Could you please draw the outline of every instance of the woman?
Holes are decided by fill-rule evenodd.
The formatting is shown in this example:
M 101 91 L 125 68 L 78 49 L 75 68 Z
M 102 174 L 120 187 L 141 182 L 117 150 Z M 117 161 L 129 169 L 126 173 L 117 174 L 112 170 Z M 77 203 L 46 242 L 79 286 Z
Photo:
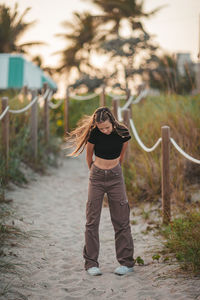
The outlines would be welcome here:
M 88 166 L 90 170 L 87 207 L 86 208 L 86 218 L 85 243 L 83 254 L 85 261 L 85 268 L 90 275 L 102 275 L 101 270 L 99 268 L 98 258 L 99 252 L 99 231 L 98 233 L 101 212 L 103 199 L 106 192 L 107 194 L 111 218 L 115 233 L 115 240 L 116 256 L 120 266 L 114 270 L 114 274 L 123 275 L 133 271 L 134 262 L 133 255 L 134 248 L 131 233 L 129 217 L 130 215 L 130 210 L 127 198 L 122 170 L 121 166 L 128 143 L 128 141 L 131 137 L 125 125 L 119 123 L 115 118 L 109 108 L 105 107 L 100 107 L 94 112 L 92 116 L 87 116 L 80 121 L 77 128 L 71 132 L 69 139 L 76 148 L 69 156 L 77 156 L 86 148 L 86 158 Z M 93 162 L 93 152 L 95 155 L 95 159 Z

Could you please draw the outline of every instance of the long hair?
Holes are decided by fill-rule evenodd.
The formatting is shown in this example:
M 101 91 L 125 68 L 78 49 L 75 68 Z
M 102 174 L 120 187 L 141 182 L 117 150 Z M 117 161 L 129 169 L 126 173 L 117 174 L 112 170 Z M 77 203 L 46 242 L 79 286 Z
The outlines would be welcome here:
M 95 128 L 97 123 L 101 123 L 106 121 L 108 120 L 112 123 L 113 129 L 114 132 L 123 137 L 125 137 L 129 135 L 129 133 L 128 129 L 125 125 L 118 122 L 108 107 L 100 107 L 90 116 L 86 115 L 78 122 L 77 126 L 72 132 L 68 133 L 68 138 L 67 136 L 66 141 L 70 144 L 66 147 L 68 148 L 75 147 L 75 150 L 71 153 L 66 156 L 76 156 L 80 155 L 83 151 L 86 145 L 90 135 L 91 131 Z

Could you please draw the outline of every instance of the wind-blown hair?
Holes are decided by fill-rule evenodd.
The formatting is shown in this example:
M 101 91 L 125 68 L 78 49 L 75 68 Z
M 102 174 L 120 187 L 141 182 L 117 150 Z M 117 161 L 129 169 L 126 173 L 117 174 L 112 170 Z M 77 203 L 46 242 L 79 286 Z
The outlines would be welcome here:
M 86 145 L 90 135 L 91 131 L 95 128 L 97 123 L 101 123 L 106 121 L 108 120 L 112 123 L 113 127 L 113 131 L 114 131 L 119 135 L 123 137 L 125 137 L 129 135 L 128 129 L 125 125 L 118 122 L 108 107 L 98 107 L 100 108 L 96 109 L 92 116 L 85 115 L 78 123 L 77 126 L 72 132 L 68 133 L 68 138 L 67 136 L 66 141 L 70 144 L 66 147 L 68 148 L 75 147 L 75 150 L 71 153 L 66 156 L 76 156 L 80 155 L 83 151 Z

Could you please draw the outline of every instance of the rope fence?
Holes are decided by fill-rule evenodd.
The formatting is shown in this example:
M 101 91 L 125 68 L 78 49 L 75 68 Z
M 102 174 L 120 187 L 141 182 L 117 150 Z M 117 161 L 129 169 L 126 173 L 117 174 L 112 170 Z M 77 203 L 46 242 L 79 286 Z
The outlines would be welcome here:
M 5 161 L 5 172 L 7 177 L 8 172 L 9 150 L 9 125 L 10 127 L 9 116 L 11 114 L 20 114 L 30 110 L 30 125 L 31 147 L 31 151 L 35 162 L 36 162 L 38 153 L 38 103 L 42 104 L 44 102 L 44 110 L 45 138 L 48 143 L 49 135 L 49 127 L 48 108 L 50 107 L 49 103 L 54 104 L 50 102 L 53 92 L 50 88 L 48 88 L 47 84 L 44 84 L 44 91 L 43 95 L 39 97 L 37 91 L 32 90 L 32 99 L 30 103 L 24 107 L 16 110 L 10 109 L 10 106 L 8 104 L 8 97 L 2 97 L 1 102 L 2 100 L 2 112 L 0 115 L 0 120 L 2 123 L 2 144 L 3 154 Z M 49 104 L 45 108 L 45 103 Z M 17 98 L 15 96 L 12 100 Z
M 59 103 L 56 103 L 56 104 L 50 101 L 49 102 L 49 107 L 52 109 L 56 109 L 63 103 L 63 99 L 61 99 L 57 102 Z
M 6 107 L 6 108 L 0 116 L 0 120 L 2 120 L 6 114 L 8 112 L 14 114 L 19 114 L 24 112 L 31 108 L 34 104 L 36 102 L 39 100 L 39 96 L 36 96 L 27 106 L 21 109 L 17 110 L 12 110 L 8 108 L 10 108 L 8 104 Z M 47 97 L 47 95 L 49 99 L 48 93 L 49 95 L 50 93 L 50 100 L 51 98 L 53 93 L 49 88 L 41 98 L 44 101 Z M 17 99 L 17 97 L 13 97 L 15 98 L 12 98 L 12 100 L 15 99 Z M 6 98 L 8 97 L 3 97 Z
M 66 92 L 66 96 L 64 104 L 64 131 L 67 132 L 69 131 L 69 99 L 71 99 L 79 101 L 84 101 L 93 99 L 99 96 L 99 106 L 106 106 L 106 95 L 115 100 L 120 100 L 127 99 L 128 91 L 127 91 L 126 95 L 124 94 L 120 95 L 118 94 L 108 93 L 106 94 L 105 91 L 105 85 L 102 85 L 101 90 L 101 92 L 97 93 L 93 93 L 89 95 L 84 96 L 73 94 L 70 92 L 70 88 L 68 87 L 67 86 Z M 53 106 L 50 102 L 50 107 L 53 108 L 57 108 L 57 104 L 53 104 Z M 132 95 L 131 98 L 132 100 Z M 132 101 L 131 99 L 130 102 Z
M 171 143 L 172 143 L 176 150 L 178 150 L 179 153 L 187 159 L 195 163 L 200 164 L 200 160 L 198 160 L 194 158 L 181 149 L 178 145 L 173 138 L 170 138 Z
M 194 158 L 188 154 L 182 149 L 178 146 L 174 139 L 170 137 L 170 128 L 167 126 L 163 126 L 161 129 L 161 135 L 156 142 L 152 147 L 148 147 L 144 145 L 138 134 L 132 117 L 131 110 L 132 104 L 137 104 L 148 95 L 149 91 L 148 89 L 141 90 L 139 94 L 134 100 L 134 96 L 127 92 L 127 95 L 116 95 L 111 93 L 107 93 L 108 96 L 112 98 L 113 113 L 119 122 L 124 122 L 126 125 L 132 132 L 137 142 L 142 149 L 147 152 L 153 152 L 161 143 L 162 169 L 162 175 L 161 173 L 162 181 L 162 207 L 163 223 L 169 223 L 171 218 L 170 190 L 170 172 L 169 168 L 170 146 L 171 143 L 177 151 L 187 159 L 195 163 L 200 164 L 200 160 Z M 88 100 L 100 95 L 100 106 L 105 106 L 105 85 L 102 89 L 102 93 L 98 94 L 93 94 L 86 96 L 70 95 L 69 89 L 67 93 L 68 103 L 69 97 L 79 101 L 84 100 Z M 128 143 L 128 147 L 125 156 L 125 161 L 129 162 L 130 158 L 130 146 Z M 123 107 L 119 107 L 119 101 L 125 99 L 127 100 Z M 68 131 L 67 125 L 65 125 L 67 130 Z M 69 111 L 69 105 L 68 108 Z
M 163 219 L 163 223 L 167 224 L 170 222 L 171 216 L 170 191 L 170 173 L 169 168 L 170 146 L 171 143 L 179 153 L 187 159 L 193 162 L 193 163 L 200 164 L 200 160 L 193 157 L 188 154 L 182 149 L 178 145 L 173 138 L 170 137 L 170 128 L 167 126 L 163 126 L 161 129 L 162 137 L 160 137 L 154 145 L 150 148 L 144 145 L 138 134 L 132 117 L 130 113 L 130 108 L 132 104 L 139 103 L 142 99 L 148 95 L 148 90 L 144 90 L 139 94 L 137 98 L 133 101 L 133 97 L 130 96 L 126 104 L 122 107 L 118 107 L 118 101 L 113 102 L 115 106 L 113 110 L 117 111 L 117 119 L 121 122 L 123 121 L 132 132 L 137 142 L 142 149 L 147 152 L 152 152 L 157 148 L 160 143 L 162 147 L 162 175 L 161 173 L 162 179 L 162 201 Z M 130 160 L 130 146 L 129 144 L 125 158 L 127 162 Z M 122 112 L 124 112 L 124 118 L 122 118 Z
M 161 129 L 161 136 L 152 147 L 145 146 L 138 134 L 132 117 L 131 110 L 132 104 L 137 104 L 148 95 L 149 91 L 146 89 L 141 91 L 139 95 L 134 100 L 134 96 L 130 94 L 128 90 L 126 95 L 117 95 L 110 93 L 106 94 L 112 98 L 113 112 L 118 121 L 122 122 L 123 121 L 132 132 L 137 142 L 142 149 L 147 152 L 153 152 L 161 143 L 162 153 L 161 152 L 162 160 L 162 199 L 163 219 L 163 223 L 169 223 L 171 218 L 170 197 L 170 173 L 169 168 L 170 144 L 172 144 L 179 153 L 187 159 L 197 164 L 200 164 L 200 160 L 194 158 L 188 154 L 176 143 L 174 139 L 170 137 L 170 128 L 164 125 Z M 0 121 L 2 121 L 2 140 L 4 155 L 6 162 L 6 168 L 8 168 L 9 150 L 9 113 L 15 114 L 19 114 L 31 109 L 31 136 L 32 150 L 35 161 L 37 158 L 37 113 L 37 105 L 39 101 L 44 101 L 44 115 L 45 137 L 47 143 L 49 139 L 49 109 L 56 109 L 64 102 L 64 132 L 69 132 L 69 98 L 79 101 L 92 100 L 99 95 L 100 106 L 106 106 L 106 99 L 105 86 L 102 86 L 102 90 L 100 94 L 94 93 L 90 95 L 84 96 L 70 94 L 70 89 L 66 88 L 66 96 L 64 99 L 60 99 L 57 103 L 53 103 L 51 100 L 53 93 L 48 87 L 47 84 L 44 84 L 44 92 L 40 100 L 35 90 L 32 93 L 32 101 L 25 107 L 18 110 L 12 110 L 9 108 L 7 96 L 2 98 L 2 112 L 0 116 Z M 125 161 L 130 161 L 130 146 L 129 144 L 125 156 Z M 119 105 L 119 101 L 125 99 L 128 101 L 121 107 Z
M 90 100 L 100 95 L 101 94 L 92 93 L 94 94 L 84 96 L 76 95 L 72 95 L 74 94 L 70 95 L 71 100 L 72 99 L 80 101 L 89 100 Z
M 38 99 L 38 96 L 36 96 L 27 106 L 21 109 L 17 110 L 13 110 L 9 109 L 9 113 L 15 114 L 19 114 L 25 112 L 26 111 L 34 105 L 36 101 L 37 103 Z
M 147 152 L 151 152 L 155 150 L 161 142 L 162 141 L 161 136 L 154 145 L 155 146 L 153 146 L 150 148 L 146 147 L 141 140 L 137 132 L 134 124 L 133 119 L 130 119 L 130 124 L 131 128 L 136 140 L 142 149 Z
M 48 89 L 44 84 L 45 90 L 44 95 L 42 95 L 42 98 L 43 100 L 46 99 L 50 91 L 50 89 Z
M 117 95 L 110 93 L 106 94 L 113 99 L 119 100 L 123 100 L 127 99 L 127 95 L 119 95 L 115 94 Z
M 0 122 L 2 120 L 9 110 L 9 106 L 8 105 L 0 116 Z

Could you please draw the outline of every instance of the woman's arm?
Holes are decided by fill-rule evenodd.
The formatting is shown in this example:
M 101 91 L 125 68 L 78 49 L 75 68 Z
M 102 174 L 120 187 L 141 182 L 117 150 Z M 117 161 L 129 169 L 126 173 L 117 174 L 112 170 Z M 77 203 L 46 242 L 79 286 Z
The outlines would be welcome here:
M 93 144 L 89 142 L 87 142 L 86 151 L 86 159 L 89 169 L 90 169 L 93 162 L 92 157 L 93 159 L 94 144 Z
M 120 156 L 120 160 L 119 161 L 122 166 L 123 158 L 124 160 L 124 155 L 128 145 L 128 141 L 126 142 L 124 142 L 123 145 L 122 150 Z

